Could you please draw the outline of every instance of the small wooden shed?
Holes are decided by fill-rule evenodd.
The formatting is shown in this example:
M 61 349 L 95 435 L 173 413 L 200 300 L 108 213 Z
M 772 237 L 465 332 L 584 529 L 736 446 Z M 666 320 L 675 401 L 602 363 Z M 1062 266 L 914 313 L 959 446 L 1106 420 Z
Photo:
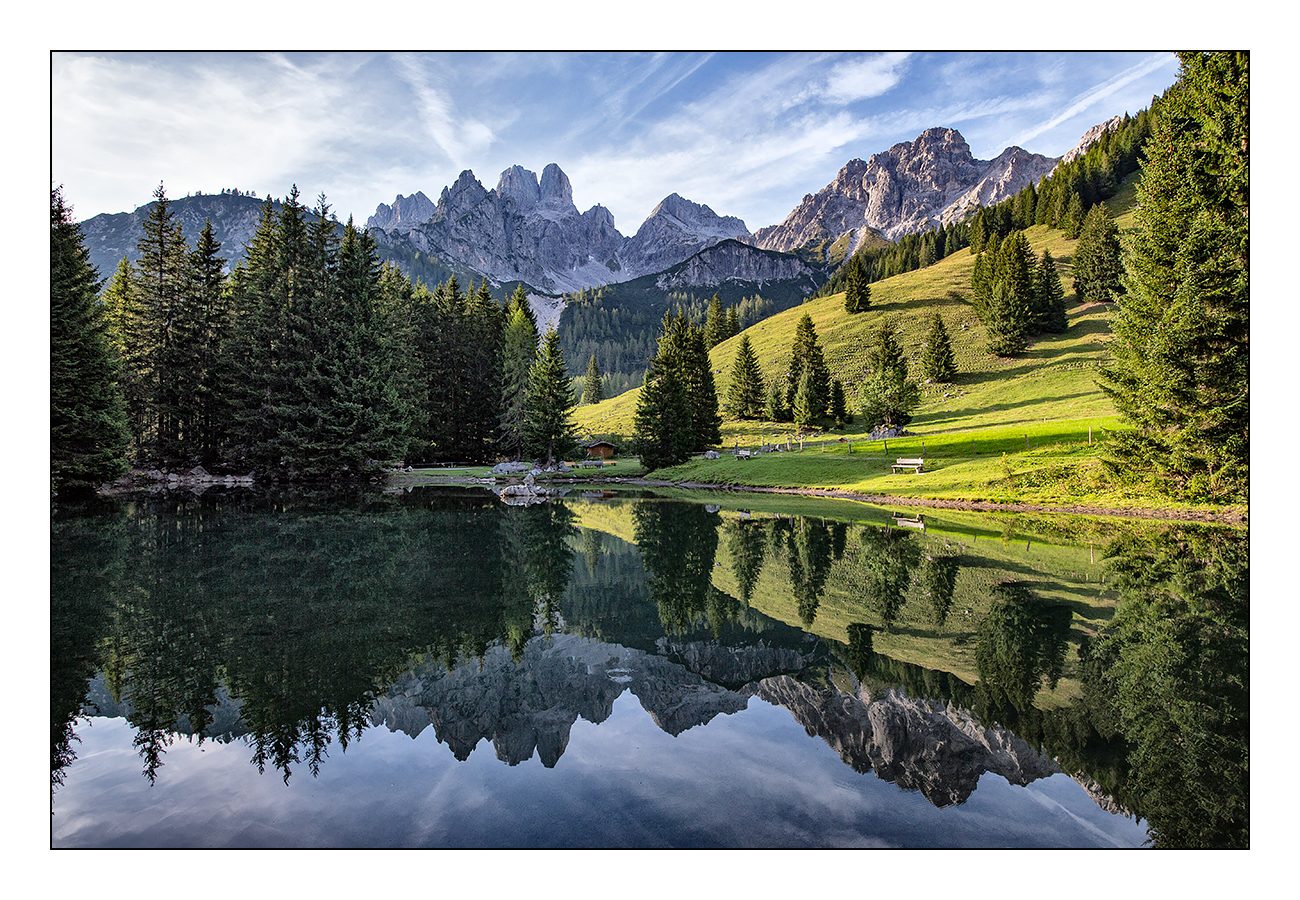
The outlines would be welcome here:
M 613 458 L 617 453 L 617 447 L 613 444 L 607 441 L 597 441 L 582 445 L 588 457 L 594 458 L 607 459 Z

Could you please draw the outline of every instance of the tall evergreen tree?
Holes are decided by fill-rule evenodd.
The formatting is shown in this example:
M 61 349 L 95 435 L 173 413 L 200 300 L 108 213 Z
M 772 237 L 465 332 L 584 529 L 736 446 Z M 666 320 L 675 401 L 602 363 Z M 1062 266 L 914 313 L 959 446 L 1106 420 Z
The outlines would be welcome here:
M 209 218 L 199 234 L 190 260 L 189 320 L 192 324 L 196 369 L 193 374 L 194 393 L 188 404 L 188 434 L 185 441 L 186 451 L 210 465 L 218 461 L 221 448 L 226 442 L 226 426 L 230 418 L 222 388 L 229 376 L 221 370 L 224 360 L 222 344 L 230 324 L 230 313 L 226 290 L 225 261 L 220 255 L 221 245 L 216 239 Z
M 1068 319 L 1063 286 L 1054 259 L 1049 250 L 1044 249 L 1034 272 L 1036 301 L 1033 327 L 1037 330 L 1053 333 L 1064 333 L 1068 328 Z
M 948 331 L 940 313 L 936 310 L 931 317 L 931 324 L 922 365 L 923 371 L 926 377 L 936 382 L 950 382 L 956 373 L 955 360 Z
M 832 383 L 830 405 L 828 412 L 832 420 L 837 428 L 842 428 L 850 419 L 847 409 L 845 395 L 842 382 L 838 379 L 833 379 Z
M 337 282 L 314 297 L 311 341 L 315 348 L 308 381 L 311 414 L 294 422 L 293 444 L 285 449 L 285 461 L 302 475 L 365 474 L 397 453 L 404 435 L 402 406 L 394 388 L 392 359 L 385 341 L 379 294 L 379 263 L 374 238 L 367 232 L 357 230 L 349 219 L 337 254 Z
M 99 276 L 93 267 L 80 230 L 62 196 L 61 187 L 51 190 L 51 320 L 50 343 L 51 486 L 55 490 L 84 489 L 117 477 L 126 469 L 129 446 L 125 405 L 117 379 L 117 367 L 107 329 L 103 307 L 98 298 Z
M 143 433 L 137 437 L 140 443 L 165 460 L 175 460 L 182 449 L 178 446 L 182 431 L 183 403 L 191 387 L 188 383 L 191 369 L 190 346 L 181 324 L 184 319 L 183 305 L 188 292 L 187 275 L 188 248 L 179 223 L 175 222 L 164 187 L 160 184 L 154 191 L 154 201 L 143 224 L 143 234 L 138 243 L 139 258 L 136 264 L 136 283 L 141 306 L 142 320 L 138 335 L 141 344 L 130 355 L 139 358 L 143 365 L 140 377 L 146 410 Z
M 107 321 L 107 333 L 116 360 L 120 387 L 124 400 L 130 445 L 130 459 L 138 458 L 143 450 L 139 440 L 146 430 L 150 399 L 147 387 L 149 365 L 144 342 L 144 312 L 135 281 L 134 269 L 128 257 L 123 257 L 102 295 Z
M 704 338 L 706 349 L 711 349 L 728 337 L 726 322 L 726 315 L 722 308 L 721 302 L 716 292 L 711 299 L 706 318 L 704 329 Z
M 604 399 L 603 390 L 603 379 L 595 355 L 591 354 L 588 367 L 584 382 L 584 387 L 582 403 L 588 405 L 598 403 Z
M 866 273 L 863 269 L 860 255 L 854 255 L 850 261 L 845 290 L 845 311 L 851 314 L 864 312 L 870 307 L 870 287 Z
M 522 455 L 524 427 L 526 417 L 528 376 L 537 355 L 538 337 L 535 322 L 527 308 L 527 301 L 519 302 L 522 287 L 512 302 L 502 341 L 502 380 L 501 429 L 502 450 L 518 458 Z
M 1123 274 L 1118 229 L 1103 204 L 1097 203 L 1086 214 L 1080 233 L 1073 264 L 1075 290 L 1083 303 L 1099 303 L 1110 302 L 1123 291 L 1121 280 Z
M 768 386 L 764 409 L 764 414 L 766 418 L 774 422 L 789 422 L 792 414 L 786 400 L 787 392 L 784 383 L 780 378 L 774 378 Z
M 530 371 L 524 434 L 526 451 L 546 460 L 548 464 L 568 456 L 577 448 L 576 427 L 570 417 L 576 402 L 557 332 L 549 328 L 542 341 L 537 360 Z
M 1022 232 L 1014 231 L 1001 241 L 990 240 L 991 263 L 988 280 L 989 298 L 981 316 L 988 330 L 989 352 L 1008 357 L 1022 352 L 1027 345 L 1027 336 L 1032 326 L 1035 297 L 1034 260 L 1027 240 Z
M 1071 191 L 1067 195 L 1063 195 L 1063 211 L 1057 224 L 1064 230 L 1067 237 L 1071 239 L 1078 239 L 1085 217 L 1085 210 L 1080 196 L 1077 192 Z
M 650 361 L 639 395 L 634 420 L 633 445 L 642 465 L 648 471 L 675 465 L 689 458 L 694 437 L 691 425 L 689 403 L 685 388 L 677 368 L 665 354 L 661 353 Z
M 907 379 L 907 362 L 894 325 L 889 321 L 883 321 L 877 330 L 868 357 L 869 373 L 860 390 L 862 412 L 868 427 L 903 427 L 912 420 L 912 410 L 920 403 L 920 393 L 915 383 Z
M 764 379 L 747 333 L 742 336 L 733 365 L 727 397 L 731 413 L 738 419 L 753 419 L 762 416 L 765 392 Z
M 1118 432 L 1111 443 L 1109 463 L 1116 471 L 1135 471 L 1153 478 L 1175 496 L 1237 501 L 1247 498 L 1249 462 L 1249 62 L 1246 52 L 1181 53 L 1179 79 L 1165 96 L 1145 150 L 1136 214 L 1139 228 L 1125 257 L 1125 287 L 1113 323 L 1112 363 L 1103 368 L 1101 385 L 1133 429 Z
M 805 425 L 824 417 L 829 402 L 830 378 L 817 338 L 811 316 L 806 312 L 798 322 L 791 351 L 791 360 L 787 374 L 787 385 L 786 408 L 794 414 L 795 398 L 805 369 L 810 373 L 806 414 L 811 417 Z

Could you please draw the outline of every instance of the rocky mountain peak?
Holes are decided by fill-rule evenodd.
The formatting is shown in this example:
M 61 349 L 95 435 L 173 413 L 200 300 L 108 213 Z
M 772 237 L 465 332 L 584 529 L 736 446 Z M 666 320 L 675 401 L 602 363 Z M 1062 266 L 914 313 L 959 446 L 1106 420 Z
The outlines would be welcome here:
M 550 163 L 543 170 L 540 183 L 540 198 L 542 202 L 550 202 L 564 207 L 573 206 L 572 188 L 569 179 L 556 163 Z
M 418 191 L 408 198 L 398 193 L 392 206 L 381 203 L 366 223 L 366 228 L 383 228 L 389 230 L 407 231 L 430 219 L 435 209 L 435 204 L 422 192 Z
M 938 225 L 965 214 L 972 205 L 1000 202 L 1052 170 L 1057 161 L 1010 147 L 993 161 L 975 160 L 964 137 L 955 128 L 933 127 L 922 131 L 914 140 L 897 143 L 888 150 L 871 156 L 866 162 L 856 158 L 844 166 L 833 182 L 814 195 L 807 195 L 781 224 L 759 229 L 753 237 L 757 247 L 787 251 L 854 233 L 853 250 L 869 230 L 891 240 Z
M 1105 122 L 1092 127 L 1083 135 L 1078 144 L 1064 155 L 1060 160 L 1062 164 L 1070 162 L 1087 152 L 1089 148 L 1107 132 L 1118 128 L 1123 122 L 1123 116 L 1115 116 Z
M 536 204 L 541 198 L 539 182 L 535 173 L 518 165 L 514 165 L 501 173 L 496 189 L 498 196 L 515 200 L 522 207 L 527 208 Z

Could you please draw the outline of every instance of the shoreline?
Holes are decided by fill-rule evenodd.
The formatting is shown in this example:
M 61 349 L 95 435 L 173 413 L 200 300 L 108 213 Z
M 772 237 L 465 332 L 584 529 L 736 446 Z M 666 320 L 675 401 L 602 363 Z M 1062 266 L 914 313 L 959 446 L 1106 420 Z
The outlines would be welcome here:
M 1048 504 L 952 499 L 935 499 L 816 488 L 743 485 L 688 481 L 681 482 L 639 477 L 597 477 L 548 479 L 541 484 L 592 485 L 608 484 L 634 487 L 669 488 L 734 493 L 776 494 L 847 500 L 879 506 L 900 506 L 987 512 L 1017 513 L 1021 512 L 1133 518 L 1248 526 L 1250 512 L 1231 509 L 1221 511 L 1160 509 L 1147 507 L 1111 507 L 1081 504 Z M 230 487 L 254 488 L 262 485 L 246 478 L 209 477 L 205 479 L 150 479 L 142 483 L 109 486 L 97 492 L 102 496 L 120 496 L 138 493 Z M 444 477 L 390 473 L 378 484 L 408 486 L 464 484 L 509 484 L 521 480 L 508 476 L 494 478 L 488 483 L 481 479 L 463 476 Z M 349 484 L 377 483 L 358 480 Z
M 1057 505 L 966 500 L 947 500 L 872 494 L 826 489 L 736 485 L 699 482 L 676 482 L 645 479 L 620 479 L 615 483 L 654 487 L 668 487 L 692 490 L 707 490 L 740 493 L 768 493 L 850 500 L 881 506 L 911 506 L 985 512 L 1014 512 L 1055 513 L 1090 516 L 1108 516 L 1237 525 L 1249 525 L 1249 513 L 1235 511 L 1171 510 L 1137 507 L 1106 507 L 1078 504 Z

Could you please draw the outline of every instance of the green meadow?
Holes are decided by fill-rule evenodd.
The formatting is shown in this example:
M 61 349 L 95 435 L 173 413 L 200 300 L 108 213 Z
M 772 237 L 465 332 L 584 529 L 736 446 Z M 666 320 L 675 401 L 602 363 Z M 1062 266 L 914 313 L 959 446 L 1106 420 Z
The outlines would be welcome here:
M 921 383 L 922 399 L 908 428 L 912 436 L 872 442 L 860 420 L 841 429 L 798 434 L 790 423 L 728 419 L 725 400 L 740 336 L 731 337 L 709 352 L 723 415 L 721 460 L 698 459 L 653 473 L 655 479 L 683 483 L 823 489 L 929 499 L 1181 509 L 1193 508 L 1161 497 L 1149 484 L 1104 472 L 1100 459 L 1109 435 L 1125 426 L 1095 380 L 1111 339 L 1109 304 L 1081 305 L 1074 290 L 1072 268 L 1076 242 L 1057 229 L 1036 225 L 1025 232 L 1036 256 L 1049 249 L 1057 262 L 1069 303 L 1069 329 L 1063 334 L 1037 336 L 1024 354 L 1011 359 L 987 353 L 987 334 L 968 298 L 974 256 L 965 248 L 928 267 L 871 284 L 871 309 L 856 315 L 845 313 L 842 293 L 815 299 L 766 319 L 746 330 L 766 380 L 785 375 L 797 322 L 806 313 L 811 317 L 832 378 L 842 381 L 850 413 L 856 409 L 872 336 L 883 319 L 895 323 L 917 381 L 931 313 L 939 311 L 949 331 L 958 371 L 951 383 Z M 575 411 L 581 434 L 608 437 L 626 444 L 631 437 L 639 388 Z M 1108 204 L 1122 232 L 1133 227 L 1131 209 L 1136 191 L 1131 178 Z M 915 474 L 894 474 L 890 465 L 899 458 L 924 457 L 925 470 Z M 768 446 L 792 450 L 737 460 L 730 451 Z

